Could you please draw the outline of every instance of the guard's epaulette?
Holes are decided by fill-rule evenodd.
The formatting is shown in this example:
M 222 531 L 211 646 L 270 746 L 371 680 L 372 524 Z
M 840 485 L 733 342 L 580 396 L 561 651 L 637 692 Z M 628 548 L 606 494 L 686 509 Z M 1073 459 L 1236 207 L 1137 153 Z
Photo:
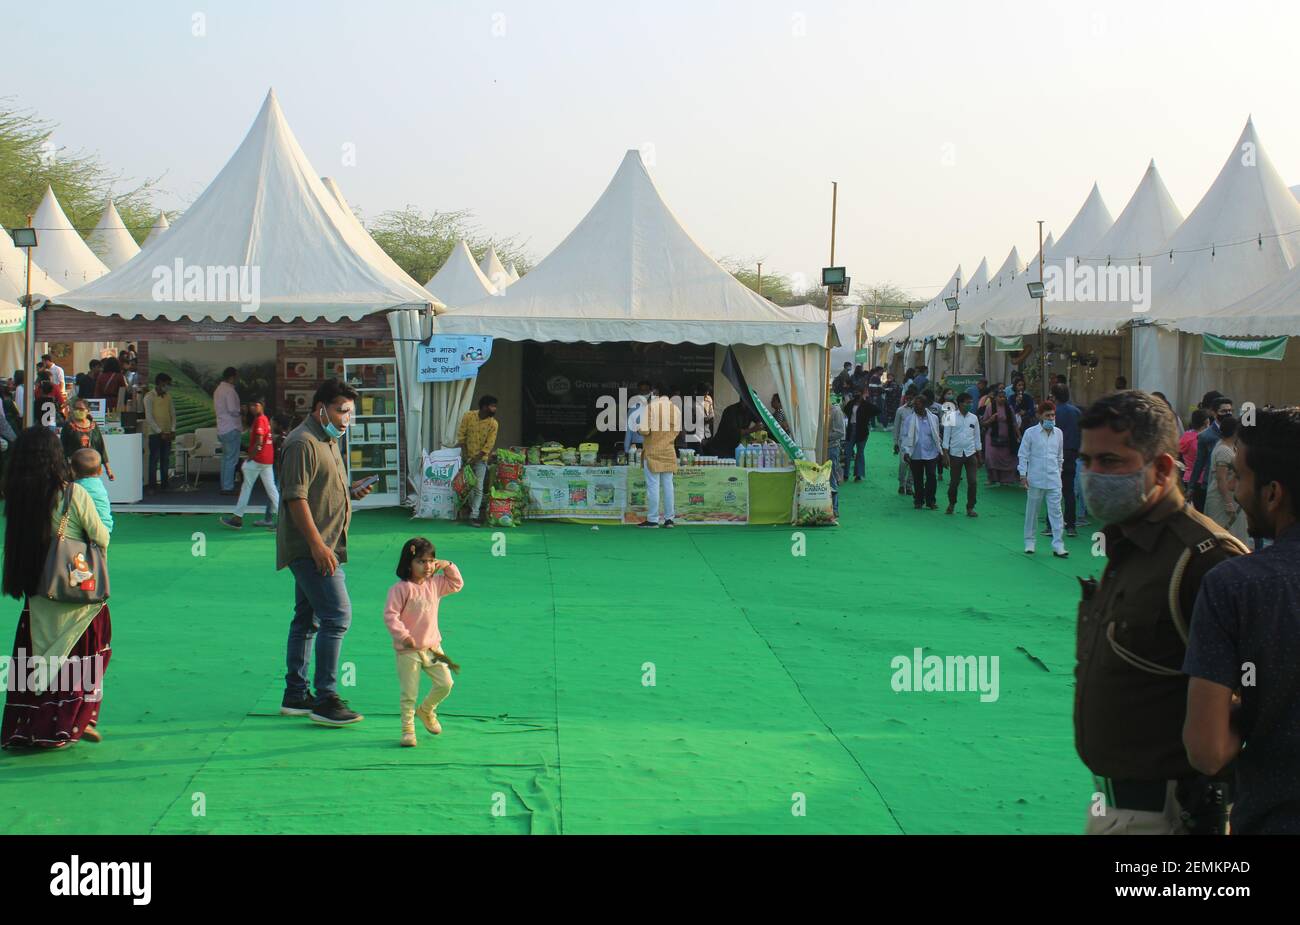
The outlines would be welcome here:
M 1187 507 L 1169 517 L 1167 523 L 1170 530 L 1185 548 L 1177 561 L 1171 576 L 1168 593 L 1168 604 L 1174 625 L 1185 645 L 1188 641 L 1190 616 L 1184 614 L 1181 605 L 1181 584 L 1184 573 L 1194 557 L 1206 554 L 1220 548 L 1230 556 L 1250 554 L 1250 549 L 1237 538 L 1212 522 L 1208 522 L 1200 516 L 1185 516 L 1194 509 Z

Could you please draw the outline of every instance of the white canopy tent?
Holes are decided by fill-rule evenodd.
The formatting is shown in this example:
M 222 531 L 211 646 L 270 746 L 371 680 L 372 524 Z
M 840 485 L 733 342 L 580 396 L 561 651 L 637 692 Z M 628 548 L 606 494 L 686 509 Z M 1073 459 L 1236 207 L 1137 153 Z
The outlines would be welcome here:
M 170 224 L 164 214 L 160 212 L 157 219 L 152 227 L 143 244 L 142 249 L 149 246 L 159 238 L 170 228 Z
M 1132 326 L 1133 386 L 1163 392 L 1184 410 L 1200 395 L 1207 375 L 1200 353 L 1200 335 L 1184 343 L 1176 331 L 1198 327 L 1193 320 L 1227 308 L 1283 279 L 1300 261 L 1300 204 L 1287 188 L 1261 144 L 1252 119 L 1248 121 L 1215 180 L 1201 200 L 1165 244 L 1152 264 L 1150 310 L 1135 314 L 1132 301 L 1099 302 L 1084 316 L 1070 315 L 1070 329 L 1101 330 Z M 1243 325 L 1223 333 L 1244 334 Z
M 187 211 L 182 220 L 147 249 L 148 259 L 133 261 L 112 274 L 65 294 L 57 303 L 102 316 L 176 320 L 340 321 L 402 306 L 427 306 L 435 301 L 390 259 L 319 179 L 291 131 L 273 91 L 269 93 L 249 133 L 223 169 Z M 237 278 L 257 281 L 256 305 L 242 298 L 232 282 Z M 171 300 L 157 296 L 159 273 L 178 274 Z M 195 299 L 181 290 L 196 281 Z
M 498 291 L 484 275 L 474 260 L 466 242 L 463 238 L 454 246 L 441 268 L 426 283 L 425 288 L 447 306 L 456 306 L 477 302 L 486 297 L 497 295 Z
M 938 330 L 941 326 L 939 313 L 948 318 L 942 299 L 957 294 L 963 269 L 959 264 L 941 289 L 921 308 L 916 310 L 910 326 L 906 323 L 893 331 L 890 337 L 896 342 L 910 339 L 912 345 L 920 345 L 926 337 Z M 905 365 L 911 365 L 910 357 L 905 360 Z
M 100 278 L 110 271 L 94 253 L 68 220 L 51 187 L 47 186 L 44 196 L 33 217 L 33 226 L 36 230 L 37 246 L 32 252 L 33 261 L 42 266 L 47 274 L 66 288 L 72 288 Z
M 479 268 L 484 276 L 493 286 L 497 291 L 503 291 L 511 285 L 514 281 L 500 261 L 493 244 L 489 244 L 488 250 L 479 264 Z
M 347 215 L 350 216 L 360 224 L 353 210 L 347 201 L 338 183 L 331 177 L 322 176 L 320 180 L 327 190 Z
M 794 424 L 796 441 L 808 451 L 815 450 L 821 413 L 822 383 L 826 382 L 824 313 L 817 317 L 782 308 L 753 292 L 709 256 L 681 225 L 663 199 L 637 150 L 630 150 L 602 195 L 575 228 L 546 258 L 501 295 L 448 309 L 434 320 L 440 333 L 488 335 L 498 339 L 483 376 L 512 362 L 508 342 L 545 341 L 598 343 L 621 342 L 716 345 L 719 362 L 726 346 L 734 346 L 754 389 L 777 391 Z M 441 434 L 449 436 L 460 413 L 469 406 L 475 383 L 470 379 L 433 392 L 441 413 Z M 724 404 L 729 387 L 719 378 L 717 402 Z
M 512 282 L 517 281 L 520 277 L 520 275 L 517 271 L 514 261 L 512 261 L 506 266 L 506 270 Z
M 140 251 L 140 247 L 125 226 L 111 197 L 96 226 L 87 238 L 86 243 L 110 271 L 118 269 L 126 263 Z
M 1089 255 L 1114 224 L 1114 220 L 1102 197 L 1098 185 L 1095 183 L 1076 215 L 1059 239 L 1054 241 L 1050 250 L 1044 245 L 1044 273 L 1048 264 L 1064 268 L 1067 260 Z M 1006 297 L 994 305 L 986 305 L 984 317 L 977 319 L 987 333 L 1001 337 L 1021 336 L 1037 332 L 1039 323 L 1037 302 L 1029 298 L 1024 283 L 1038 279 L 1039 267 L 1035 253 L 1023 277 L 1021 288 L 1010 287 Z
M 20 304 L 27 294 L 27 257 L 24 251 L 14 246 L 9 232 L 0 225 L 0 375 L 8 376 L 18 369 L 24 369 L 27 364 L 24 358 L 26 309 Z M 52 279 L 33 261 L 31 293 L 47 298 L 59 295 L 65 290 L 59 283 Z

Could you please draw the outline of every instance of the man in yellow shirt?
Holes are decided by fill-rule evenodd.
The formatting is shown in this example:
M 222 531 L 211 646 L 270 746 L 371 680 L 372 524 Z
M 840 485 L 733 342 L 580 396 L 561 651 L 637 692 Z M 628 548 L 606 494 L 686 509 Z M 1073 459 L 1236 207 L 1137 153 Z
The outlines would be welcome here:
M 674 526 L 675 504 L 673 475 L 677 469 L 676 439 L 682 431 L 682 411 L 665 395 L 663 386 L 655 386 L 653 396 L 642 417 L 638 431 L 644 435 L 643 460 L 647 489 L 647 520 L 637 525 L 641 527 L 663 527 L 670 528 Z M 662 501 L 662 520 L 659 519 L 661 497 Z
M 498 401 L 495 396 L 485 395 L 480 398 L 477 412 L 469 411 L 462 416 L 456 432 L 456 447 L 462 450 L 464 464 L 472 467 L 476 480 L 470 499 L 470 521 L 472 525 L 480 527 L 484 524 L 480 512 L 483 496 L 483 486 L 486 479 L 488 458 L 494 450 L 498 432 L 498 422 L 495 418 Z
M 165 491 L 167 487 L 168 467 L 171 446 L 175 436 L 175 409 L 170 391 L 172 379 L 167 373 L 159 373 L 155 378 L 155 388 L 144 396 L 144 400 L 149 466 L 146 482 L 146 491 Z

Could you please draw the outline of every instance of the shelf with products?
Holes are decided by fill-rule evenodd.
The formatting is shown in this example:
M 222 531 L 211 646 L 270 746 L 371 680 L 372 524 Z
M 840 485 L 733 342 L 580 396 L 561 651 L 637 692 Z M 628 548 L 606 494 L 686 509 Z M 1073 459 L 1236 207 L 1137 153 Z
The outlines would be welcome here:
M 401 424 L 398 413 L 398 378 L 395 358 L 376 358 L 342 359 L 344 380 L 359 393 L 345 451 L 350 481 L 377 475 L 379 479 L 368 496 L 357 504 L 363 507 L 391 506 L 399 503 L 401 490 Z

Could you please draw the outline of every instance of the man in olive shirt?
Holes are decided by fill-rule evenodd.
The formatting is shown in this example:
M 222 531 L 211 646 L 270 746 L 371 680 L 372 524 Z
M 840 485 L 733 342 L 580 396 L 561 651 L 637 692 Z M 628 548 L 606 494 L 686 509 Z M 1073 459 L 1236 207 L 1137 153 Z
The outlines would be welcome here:
M 337 673 L 342 641 L 350 625 L 351 609 L 342 563 L 347 562 L 347 534 L 351 512 L 350 499 L 360 500 L 373 489 L 362 480 L 349 485 L 338 442 L 351 422 L 357 391 L 335 379 L 328 379 L 315 391 L 310 417 L 287 437 L 281 453 L 281 500 L 276 539 L 277 570 L 288 567 L 295 578 L 295 609 L 288 636 L 286 687 L 281 709 L 282 715 L 308 715 L 316 723 L 338 726 L 363 720 L 337 695 Z M 315 638 L 315 698 L 311 696 L 306 675 Z
M 1220 790 L 1191 767 L 1181 741 L 1189 681 L 1182 668 L 1191 616 L 1202 577 L 1209 569 L 1245 548 L 1188 505 L 1180 490 L 1177 429 L 1172 412 L 1159 398 L 1134 390 L 1111 394 L 1093 404 L 1080 418 L 1084 494 L 1088 509 L 1100 518 L 1107 561 L 1101 580 L 1081 579 L 1082 599 L 1078 609 L 1074 727 L 1077 753 L 1094 775 L 1096 791 L 1086 826 L 1087 834 L 1166 834 L 1221 830 L 1224 816 Z

